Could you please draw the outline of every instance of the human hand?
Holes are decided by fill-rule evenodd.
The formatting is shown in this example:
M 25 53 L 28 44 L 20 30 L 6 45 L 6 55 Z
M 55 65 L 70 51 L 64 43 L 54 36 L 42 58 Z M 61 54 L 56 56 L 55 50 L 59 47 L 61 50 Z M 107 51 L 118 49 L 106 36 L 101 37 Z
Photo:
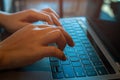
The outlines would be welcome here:
M 25 27 L 24 27 L 17 31 L 0 43 L 0 69 L 8 69 L 20 67 L 28 65 L 33 63 L 45 57 L 51 56 L 56 57 L 62 60 L 65 60 L 66 58 L 63 52 L 62 51 L 67 43 L 70 46 L 74 46 L 74 44 L 71 37 L 61 28 L 57 27 L 59 28 L 52 27 L 51 25 L 43 25 L 37 26 L 29 25 Z M 52 43 L 56 43 L 58 47 L 59 48 L 57 48 L 53 46 L 47 46 Z
M 29 25 L 29 24 L 40 20 L 41 21 L 45 21 L 49 23 L 47 24 L 53 25 L 54 24 L 58 26 L 62 26 L 61 25 L 58 19 L 59 19 L 59 17 L 56 13 L 56 12 L 49 8 L 47 8 L 40 11 L 34 10 L 33 9 L 21 11 L 16 13 L 7 14 L 3 14 L 0 21 L 2 21 L 0 23 L 5 27 L 8 32 L 12 33 L 27 25 Z

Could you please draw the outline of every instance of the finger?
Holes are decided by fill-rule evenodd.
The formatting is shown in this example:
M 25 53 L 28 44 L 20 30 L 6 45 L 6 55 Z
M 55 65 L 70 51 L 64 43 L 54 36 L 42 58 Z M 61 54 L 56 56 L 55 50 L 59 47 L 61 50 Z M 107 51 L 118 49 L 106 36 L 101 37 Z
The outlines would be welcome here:
M 43 28 L 47 28 L 48 27 L 55 28 L 57 27 L 53 25 L 41 24 L 36 27 Z
M 48 22 L 48 24 L 53 25 L 53 21 L 51 17 L 51 16 L 48 15 L 43 13 L 39 13 L 36 12 L 32 15 L 30 16 L 33 17 L 35 19 L 37 20 L 35 21 L 39 21 L 40 20 Z
M 63 52 L 57 48 L 52 46 L 47 46 L 49 47 L 42 47 L 40 50 L 41 54 L 42 53 L 44 54 L 41 56 L 46 57 L 56 57 L 62 60 L 66 60 L 66 58 Z
M 51 27 L 44 29 L 44 30 L 42 34 L 44 34 L 42 39 L 41 42 L 43 45 L 47 45 L 51 43 L 56 43 L 59 49 L 63 50 L 65 48 L 66 44 L 66 40 L 64 36 L 61 31 L 57 28 L 52 28 Z M 41 30 L 40 33 L 41 35 Z
M 53 23 L 52 18 L 48 15 L 44 13 L 40 12 L 36 11 L 38 10 L 29 9 L 31 10 L 24 11 L 20 13 L 22 18 L 22 20 L 26 22 L 26 21 L 32 23 L 30 22 L 35 22 L 40 20 L 48 22 L 48 24 L 53 25 Z M 24 12 L 24 16 L 23 14 Z
M 44 34 L 45 37 L 45 33 L 47 33 L 47 35 L 46 36 L 48 36 L 46 38 L 48 37 L 49 39 L 46 39 L 50 41 L 44 41 L 47 42 L 47 45 L 48 43 L 53 43 L 51 41 L 56 42 L 59 48 L 62 50 L 64 49 L 64 47 L 65 47 L 66 43 L 68 44 L 69 46 L 74 46 L 74 43 L 72 39 L 68 33 L 63 30 L 63 28 L 60 27 L 60 28 L 53 27 L 52 25 L 41 25 L 44 26 L 44 28 L 47 28 L 47 30 L 44 31 L 44 30 L 42 34 Z M 52 39 L 55 39 L 55 40 Z M 49 29 L 48 28 L 49 27 Z M 51 37 L 49 38 L 49 37 Z M 40 26 L 39 27 L 40 27 Z M 49 32 L 49 33 L 48 33 Z M 51 38 L 51 39 L 50 39 Z M 55 41 L 56 40 L 56 41 Z
M 45 8 L 47 9 L 43 9 L 42 11 L 46 11 L 47 12 L 52 13 L 59 19 L 60 18 L 58 14 L 53 10 L 50 8 Z
M 50 16 L 51 16 L 52 19 L 55 25 L 56 24 L 57 26 L 61 26 L 61 24 L 58 19 L 53 13 L 49 13 L 45 11 L 41 11 L 44 13 Z
M 59 27 L 59 28 L 62 32 L 65 37 L 66 40 L 69 46 L 74 46 L 74 43 L 72 39 L 69 34 L 65 31 L 64 32 L 63 28 Z
M 64 50 L 65 46 L 66 46 L 67 42 L 64 36 L 60 30 L 58 32 L 57 30 L 56 36 L 57 36 L 59 37 L 56 39 L 56 43 L 57 43 L 59 49 Z M 58 34 L 59 35 L 57 35 L 57 34 Z

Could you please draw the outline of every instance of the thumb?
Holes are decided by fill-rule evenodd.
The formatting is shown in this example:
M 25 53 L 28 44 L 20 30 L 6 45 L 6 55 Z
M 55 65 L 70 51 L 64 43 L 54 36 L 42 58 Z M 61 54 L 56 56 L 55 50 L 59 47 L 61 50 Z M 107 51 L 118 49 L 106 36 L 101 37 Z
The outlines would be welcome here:
M 53 46 L 47 46 L 49 47 L 45 47 L 41 48 L 42 51 L 41 52 L 43 53 L 42 57 L 56 57 L 62 60 L 66 60 L 66 58 L 63 52 L 59 49 Z

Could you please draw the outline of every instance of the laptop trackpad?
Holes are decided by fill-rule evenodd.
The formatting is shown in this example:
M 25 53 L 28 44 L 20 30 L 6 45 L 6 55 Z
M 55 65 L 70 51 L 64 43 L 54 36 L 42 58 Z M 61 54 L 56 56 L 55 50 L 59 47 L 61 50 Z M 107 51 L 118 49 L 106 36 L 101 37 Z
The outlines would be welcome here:
M 48 71 L 46 72 L 50 71 L 50 65 L 49 58 L 42 58 L 44 59 L 40 60 L 33 64 L 20 69 L 20 71 Z
M 45 58 L 41 60 L 36 62 L 37 63 L 31 64 L 33 65 L 27 66 L 16 70 L 5 72 L 4 71 L 1 75 L 0 73 L 0 78 L 2 78 L 2 80 L 7 80 L 5 79 L 14 80 L 52 80 L 52 74 L 51 76 L 52 73 L 51 72 L 49 58 Z

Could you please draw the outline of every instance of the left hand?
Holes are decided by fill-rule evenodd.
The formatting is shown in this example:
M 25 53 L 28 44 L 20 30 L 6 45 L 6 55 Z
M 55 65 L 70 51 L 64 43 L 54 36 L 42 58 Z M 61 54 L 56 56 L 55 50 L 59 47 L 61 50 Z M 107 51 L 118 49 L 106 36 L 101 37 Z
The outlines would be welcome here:
M 15 13 L 7 14 L 3 14 L 2 18 L 1 19 L 3 20 L 0 20 L 2 22 L 0 22 L 5 28 L 8 32 L 12 33 L 18 30 L 23 27 L 32 23 L 41 20 L 39 21 L 44 21 L 48 22 L 48 24 L 52 25 L 56 24 L 54 25 L 60 26 L 61 26 L 61 25 L 58 19 L 59 19 L 59 17 L 56 13 L 56 12 L 49 8 L 45 9 L 44 9 L 40 11 L 35 10 L 31 9 L 22 11 Z

